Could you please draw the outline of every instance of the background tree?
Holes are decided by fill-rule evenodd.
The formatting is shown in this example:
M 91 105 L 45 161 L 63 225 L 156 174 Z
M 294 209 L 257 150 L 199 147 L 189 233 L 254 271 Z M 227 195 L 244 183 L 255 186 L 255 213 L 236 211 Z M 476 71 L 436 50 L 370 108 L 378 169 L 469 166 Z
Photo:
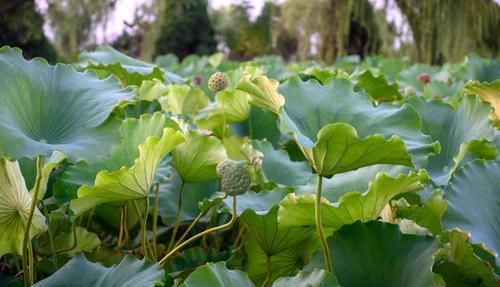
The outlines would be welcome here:
M 171 53 L 175 53 L 181 59 L 191 54 L 213 54 L 216 50 L 216 42 L 214 38 L 214 30 L 208 16 L 207 5 L 207 0 L 165 0 L 166 2 L 163 22 L 158 40 L 156 42 L 156 55 Z
M 34 0 L 15 1 L 11 0 L 0 0 L 0 32 L 0 47 L 6 45 L 18 47 L 22 49 L 25 57 L 30 58 L 37 56 L 42 57 L 53 63 L 57 58 L 57 53 L 44 34 L 43 28 L 44 24 L 44 20 L 37 10 L 35 5 Z
M 500 6 L 492 0 L 476 0 L 472 1 L 466 0 L 395 0 L 405 16 L 412 30 L 416 53 L 416 59 L 420 62 L 439 64 L 445 61 L 458 61 L 466 54 L 472 51 L 476 51 L 486 56 L 495 56 L 499 55 L 500 41 L 498 30 L 500 26 Z
M 101 0 L 97 1 L 91 0 L 47 0 L 48 4 L 47 16 L 54 36 L 54 43 L 61 55 L 69 61 L 75 60 L 81 50 L 88 48 L 94 47 L 96 43 L 95 32 L 97 26 L 106 23 L 110 12 L 114 9 L 116 0 Z

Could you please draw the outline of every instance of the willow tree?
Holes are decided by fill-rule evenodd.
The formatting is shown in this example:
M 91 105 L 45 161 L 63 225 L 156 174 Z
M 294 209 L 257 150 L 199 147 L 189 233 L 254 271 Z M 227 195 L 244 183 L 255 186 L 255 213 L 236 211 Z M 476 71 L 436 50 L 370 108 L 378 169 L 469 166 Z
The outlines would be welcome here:
M 283 19 L 282 24 L 286 29 L 288 31 L 297 38 L 298 42 L 297 53 L 297 57 L 302 60 L 306 59 L 309 56 L 311 36 L 318 32 L 320 24 L 320 18 L 318 15 L 318 9 L 322 4 L 323 0 L 288 0 L 282 4 L 281 13 Z
M 74 60 L 77 56 L 80 50 L 95 44 L 95 40 L 91 36 L 96 34 L 93 33 L 98 26 L 107 22 L 107 17 L 115 6 L 116 0 L 102 0 L 98 1 L 90 0 L 47 0 L 48 4 L 47 17 L 54 36 L 54 43 L 61 55 L 68 60 Z
M 329 64 L 344 53 L 344 49 L 349 34 L 350 26 L 351 14 L 353 6 L 353 0 L 345 0 L 343 1 L 333 0 L 323 1 L 320 12 L 320 35 L 322 44 L 321 45 L 321 57 L 325 62 Z
M 445 61 L 460 60 L 467 52 L 477 51 L 489 56 L 497 56 L 500 50 L 500 39 L 498 35 L 498 27 L 500 27 L 500 6 L 491 0 L 395 0 L 405 16 L 412 30 L 416 51 L 417 60 L 424 63 L 439 64 Z
M 306 58 L 311 48 L 311 40 L 313 36 L 319 36 L 316 45 L 317 58 L 330 65 L 337 58 L 349 52 L 364 54 L 377 52 L 382 43 L 379 29 L 380 21 L 376 16 L 375 12 L 371 3 L 367 0 L 289 0 L 283 3 L 282 12 L 283 21 L 286 28 L 298 38 L 298 55 L 300 59 Z

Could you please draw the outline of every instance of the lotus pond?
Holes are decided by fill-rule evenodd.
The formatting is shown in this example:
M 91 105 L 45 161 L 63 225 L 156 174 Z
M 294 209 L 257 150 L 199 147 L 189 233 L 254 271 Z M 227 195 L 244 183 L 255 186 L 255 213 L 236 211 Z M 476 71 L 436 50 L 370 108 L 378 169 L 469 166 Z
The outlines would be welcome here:
M 18 48 L 0 47 L 0 285 L 49 287 L 134 286 L 238 287 L 263 286 L 365 286 L 500 286 L 500 62 L 470 55 L 461 62 L 438 67 L 411 63 L 401 59 L 378 57 L 365 58 L 345 57 L 328 67 L 313 63 L 286 63 L 278 57 L 261 57 L 242 63 L 225 60 L 222 54 L 188 57 L 181 61 L 171 55 L 159 56 L 153 64 L 133 59 L 105 45 L 94 51 L 81 53 L 78 63 L 50 65 L 42 58 L 26 60 Z

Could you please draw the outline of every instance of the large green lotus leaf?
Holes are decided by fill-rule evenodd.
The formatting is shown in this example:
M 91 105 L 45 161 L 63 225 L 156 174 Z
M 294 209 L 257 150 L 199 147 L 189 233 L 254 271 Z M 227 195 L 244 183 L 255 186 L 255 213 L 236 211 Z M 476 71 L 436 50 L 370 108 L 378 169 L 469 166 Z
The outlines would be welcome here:
M 351 171 L 334 175 L 332 178 L 324 178 L 322 186 L 322 196 L 331 202 L 338 201 L 343 194 L 353 191 L 364 191 L 368 189 L 370 181 L 374 179 L 378 173 L 383 172 L 394 177 L 400 174 L 409 172 L 410 168 L 405 166 L 395 165 L 372 165 Z M 300 195 L 307 194 L 316 192 L 316 187 L 317 177 L 311 177 L 305 186 L 297 186 L 295 189 L 295 194 Z
M 490 106 L 486 103 L 482 102 L 476 97 L 463 97 L 459 104 L 457 110 L 447 104 L 434 101 L 428 101 L 422 98 L 413 98 L 408 101 L 417 111 L 421 116 L 423 132 L 430 135 L 433 139 L 439 141 L 441 146 L 441 153 L 430 157 L 426 167 L 432 177 L 434 182 L 439 185 L 445 185 L 449 179 L 453 166 L 455 165 L 454 158 L 459 152 L 467 154 L 472 146 L 467 146 L 461 151 L 461 145 L 473 140 L 480 140 L 485 139 L 490 141 L 493 137 L 494 131 L 489 120 Z
M 216 263 L 208 263 L 204 265 L 199 267 L 187 277 L 185 281 L 179 287 L 231 287 L 235 286 L 242 287 L 252 287 L 256 286 L 250 281 L 247 274 L 241 271 L 237 270 L 228 270 L 224 262 L 220 262 Z
M 84 185 L 79 188 L 78 193 L 78 199 L 71 201 L 71 207 L 76 214 L 80 214 L 85 211 L 102 203 L 109 202 L 142 199 L 148 196 L 152 186 L 155 173 L 160 161 L 172 150 L 179 144 L 184 141 L 184 137 L 181 132 L 168 128 L 164 128 L 162 137 L 154 136 L 148 137 L 145 142 L 139 145 L 139 157 L 135 159 L 134 164 L 132 167 L 122 166 L 119 170 L 111 172 L 104 170 L 100 171 L 97 175 L 93 186 Z
M 84 185 L 92 186 L 98 172 L 104 170 L 111 172 L 117 171 L 123 167 L 129 167 L 133 165 L 136 158 L 140 157 L 140 152 L 138 146 L 144 143 L 150 136 L 161 137 L 165 128 L 177 128 L 175 123 L 158 112 L 152 115 L 150 114 L 144 114 L 138 119 L 132 118 L 128 118 L 124 120 L 120 128 L 121 138 L 121 143 L 113 148 L 110 156 L 102 159 L 97 163 L 89 165 L 84 163 L 80 163 L 70 167 L 62 174 L 62 181 L 79 186 Z
M 384 173 L 380 173 L 370 182 L 368 190 L 362 194 L 359 192 L 349 192 L 341 196 L 338 202 L 333 204 L 323 198 L 321 202 L 322 216 L 323 226 L 336 230 L 345 225 L 360 220 L 364 222 L 377 219 L 381 213 L 384 207 L 390 200 L 399 195 L 423 189 L 423 184 L 429 180 L 429 176 L 425 170 L 420 170 L 416 172 L 411 171 L 408 175 L 401 174 L 396 177 L 392 177 Z M 315 225 L 314 214 L 315 194 L 308 194 L 298 197 L 294 194 L 289 194 L 280 204 L 279 215 L 279 223 L 284 226 L 304 226 Z
M 448 201 L 448 208 L 442 220 L 444 228 L 451 229 L 456 227 L 471 234 L 471 241 L 475 243 L 484 243 L 488 249 L 497 254 L 496 262 L 500 267 L 500 259 L 498 255 L 500 251 L 500 208 L 500 162 L 496 161 L 489 161 L 477 160 L 466 164 L 455 172 L 444 192 L 444 199 Z
M 173 164 L 184 182 L 201 182 L 217 179 L 216 169 L 216 165 L 227 158 L 225 147 L 217 137 L 201 135 L 196 131 L 191 131 L 186 141 L 175 148 L 172 153 Z
M 357 82 L 357 86 L 361 88 L 377 103 L 395 101 L 403 99 L 399 91 L 399 86 L 395 83 L 389 84 L 386 78 L 383 74 L 379 73 L 375 73 L 368 69 L 361 72 L 359 72 L 356 78 Z
M 283 277 L 279 279 L 274 282 L 273 287 L 335 287 L 339 287 L 337 280 L 333 274 L 325 270 L 317 269 L 311 271 L 302 271 L 293 277 Z
M 419 225 L 426 228 L 434 234 L 438 235 L 442 233 L 442 228 L 441 219 L 445 212 L 446 211 L 447 203 L 446 201 L 438 197 L 432 197 L 426 201 L 424 205 L 416 205 L 398 206 L 396 210 L 396 214 L 400 217 L 412 220 Z
M 495 122 L 497 127 L 500 127 L 500 79 L 490 83 L 486 82 L 482 83 L 476 82 L 469 83 L 465 86 L 464 93 L 467 94 L 475 94 L 479 96 L 483 100 L 490 103 L 494 109 L 491 114 L 491 119 Z
M 218 93 L 215 98 L 215 102 L 208 105 L 203 109 L 198 111 L 196 118 L 196 123 L 200 128 L 207 129 L 213 129 L 223 125 L 224 121 L 228 124 L 240 122 L 246 120 L 249 116 L 250 112 L 249 95 L 243 91 L 235 90 L 225 90 Z
M 29 194 L 22 176 L 21 171 L 17 162 L 11 162 L 0 157 L 0 256 L 9 253 L 22 254 L 21 246 L 23 240 L 26 222 L 28 217 L 32 200 Z M 36 235 L 46 230 L 45 217 L 36 208 L 30 228 L 30 239 Z
M 245 250 L 248 257 L 246 269 L 250 277 L 256 284 L 261 285 L 265 278 L 268 272 L 268 260 L 270 260 L 271 282 L 276 279 L 282 276 L 289 276 L 302 267 L 312 254 L 319 246 L 319 242 L 316 236 L 316 229 L 313 227 L 282 227 L 278 224 L 277 217 L 278 206 L 274 206 L 267 214 L 260 215 L 251 209 L 247 209 L 241 214 L 240 219 L 246 228 L 248 237 L 245 241 Z M 302 250 L 298 250 L 299 245 Z
M 119 52 L 108 45 L 99 46 L 94 52 L 84 52 L 79 55 L 79 64 L 80 66 L 88 69 L 104 71 L 112 74 L 120 80 L 125 85 L 135 85 L 140 86 L 142 81 L 156 79 L 165 80 L 169 82 L 181 83 L 183 79 L 177 75 L 165 69 L 163 69 L 158 66 L 135 59 Z
M 89 73 L 78 73 L 71 66 L 60 64 L 53 66 L 39 58 L 28 61 L 23 58 L 20 50 L 3 47 L 0 51 L 0 82 L 1 89 L 0 94 L 0 156 L 16 159 L 23 157 L 34 158 L 39 155 L 50 157 L 56 149 L 66 155 L 71 162 L 77 162 L 83 160 L 90 162 L 95 161 L 109 152 L 111 147 L 108 143 L 112 143 L 118 141 L 118 128 L 119 122 L 113 118 L 109 118 L 112 111 L 119 102 L 130 98 L 130 93 L 121 89 L 119 85 L 112 79 L 99 80 Z
M 203 108 L 209 104 L 209 99 L 204 93 L 201 89 L 187 85 L 170 85 L 169 89 L 167 94 L 159 100 L 162 106 L 163 110 L 173 113 L 173 114 L 190 115 L 194 114 L 198 110 Z
M 299 77 L 293 77 L 279 87 L 279 92 L 285 96 L 285 104 L 280 112 L 281 121 L 280 128 L 283 133 L 291 133 L 295 135 L 300 145 L 306 148 L 312 148 L 318 140 L 318 133 L 325 125 L 339 122 L 346 123 L 354 127 L 358 134 L 362 138 L 375 134 L 380 134 L 387 139 L 395 135 L 400 137 L 408 147 L 408 152 L 412 155 L 414 164 L 419 167 L 425 163 L 429 154 L 437 151 L 438 147 L 431 142 L 431 138 L 420 131 L 420 117 L 410 106 L 404 105 L 400 107 L 384 104 L 374 108 L 371 99 L 360 93 L 354 92 L 352 84 L 344 79 L 330 79 L 323 86 L 315 80 L 304 82 Z
M 75 287 L 144 287 L 163 286 L 165 279 L 165 274 L 159 265 L 153 264 L 144 260 L 139 260 L 133 256 L 129 255 L 125 257 L 118 265 L 107 268 L 99 263 L 95 263 L 88 261 L 86 257 L 80 253 L 74 257 L 60 269 L 49 277 L 35 284 L 34 287 L 66 287 L 70 286 Z
M 342 286 L 358 287 L 375 286 L 398 287 L 402 286 L 411 287 L 425 287 L 432 286 L 433 272 L 432 274 L 433 255 L 437 249 L 437 245 L 434 239 L 430 237 L 402 234 L 397 225 L 373 221 L 365 223 L 357 222 L 343 227 L 327 239 L 332 255 L 333 271 Z
M 254 141 L 253 145 L 255 148 L 263 153 L 262 164 L 262 170 L 267 179 L 279 184 L 290 186 L 304 185 L 312 175 L 311 167 L 305 162 L 297 162 L 291 161 L 285 150 L 275 150 L 269 141 L 264 140 L 262 141 Z
M 237 87 L 237 89 L 244 91 L 250 95 L 250 102 L 256 106 L 270 111 L 278 115 L 280 109 L 284 104 L 285 100 L 283 96 L 277 92 L 279 82 L 273 79 L 270 79 L 265 76 L 259 76 L 253 79 L 251 79 L 249 75 L 244 75 Z
M 413 166 L 411 157 L 408 153 L 405 143 L 397 136 L 393 136 L 387 141 L 380 133 L 363 138 L 359 138 L 355 129 L 350 125 L 343 123 L 335 123 L 323 126 L 318 133 L 318 139 L 315 145 L 312 149 L 306 148 L 302 148 L 304 154 L 311 165 L 319 175 L 326 177 L 332 177 L 333 175 L 376 164 L 388 164 Z
M 477 286 L 478 287 L 496 287 L 500 285 L 500 277 L 494 273 L 493 268 L 486 262 L 476 255 L 469 241 L 469 237 L 466 233 L 456 230 L 452 230 L 447 236 L 448 244 L 443 247 L 436 256 L 433 271 L 438 274 L 440 274 L 448 286 L 465 287 Z
M 262 215 L 266 214 L 285 197 L 289 193 L 293 190 L 281 187 L 278 187 L 272 190 L 262 190 L 257 193 L 250 191 L 238 196 L 236 210 L 239 217 L 246 209 L 254 211 L 257 215 Z M 226 198 L 222 201 L 226 204 L 226 206 L 230 207 L 232 203 L 232 198 Z

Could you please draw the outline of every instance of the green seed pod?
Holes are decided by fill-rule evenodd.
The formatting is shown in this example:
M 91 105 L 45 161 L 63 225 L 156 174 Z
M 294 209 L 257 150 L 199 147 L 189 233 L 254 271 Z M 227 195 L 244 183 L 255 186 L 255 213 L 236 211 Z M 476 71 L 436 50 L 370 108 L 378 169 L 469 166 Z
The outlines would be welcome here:
M 211 91 L 216 92 L 223 90 L 228 87 L 229 81 L 225 73 L 221 72 L 217 72 L 213 74 L 212 74 L 208 81 L 208 87 Z
M 245 193 L 249 188 L 251 183 L 251 179 L 248 170 L 237 162 L 232 160 L 226 160 L 219 163 L 216 170 L 218 175 L 221 177 L 221 185 L 224 192 L 231 195 L 239 195 Z

